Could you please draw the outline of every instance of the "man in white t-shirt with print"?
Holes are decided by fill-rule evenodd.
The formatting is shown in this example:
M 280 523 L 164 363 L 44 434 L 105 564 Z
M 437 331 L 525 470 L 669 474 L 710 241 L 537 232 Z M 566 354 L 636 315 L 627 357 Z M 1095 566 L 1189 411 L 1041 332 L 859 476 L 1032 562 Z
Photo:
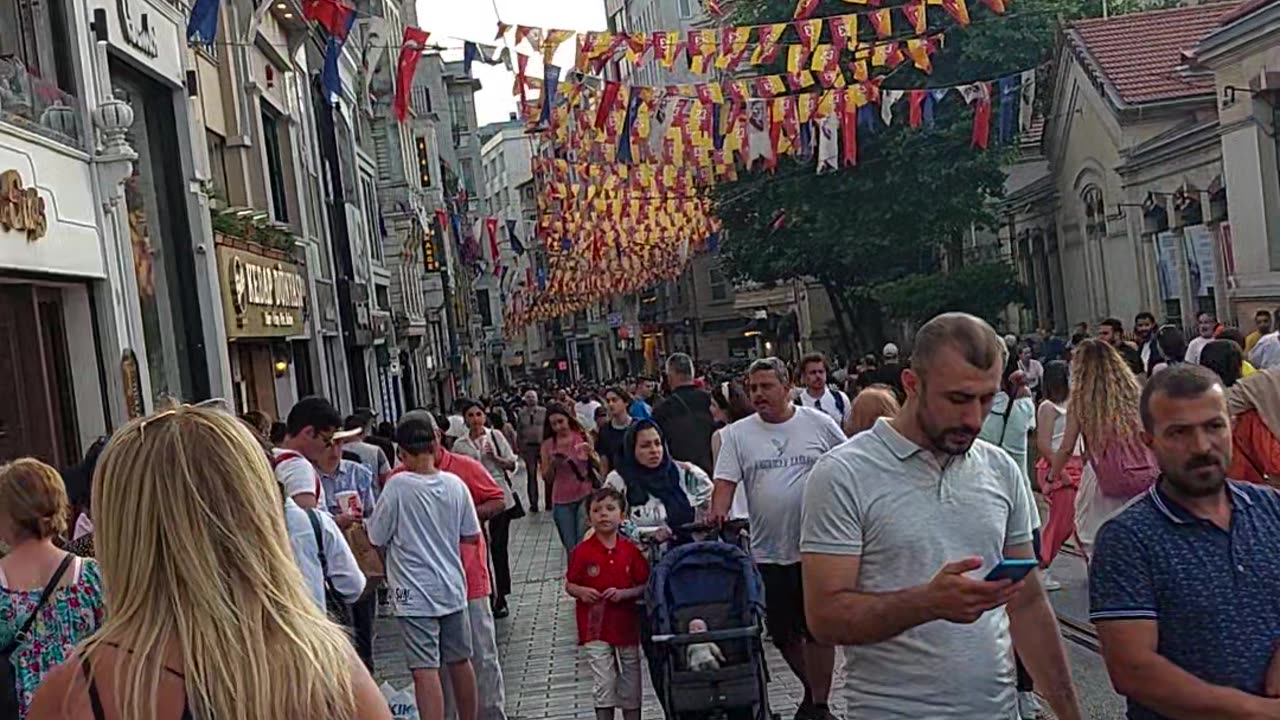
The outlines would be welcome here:
M 309 396 L 298 401 L 291 409 L 286 420 L 286 435 L 279 447 L 272 449 L 272 463 L 277 480 L 281 483 L 285 494 L 303 509 L 327 509 L 317 465 L 328 467 L 337 462 L 328 456 L 341 457 L 341 441 L 359 434 L 359 430 L 342 431 L 343 418 L 330 402 L 323 397 Z
M 766 600 L 766 619 L 772 639 L 804 687 L 805 696 L 795 717 L 799 720 L 826 720 L 834 717 L 827 708 L 834 662 L 834 646 L 814 642 L 806 627 L 800 560 L 801 506 L 808 472 L 820 456 L 846 439 L 833 417 L 812 408 L 794 405 L 790 399 L 790 382 L 785 364 L 775 357 L 756 360 L 748 370 L 747 391 L 758 413 L 738 421 L 723 430 L 721 447 L 715 467 L 711 518 L 721 521 L 728 513 L 737 485 L 745 485 L 753 554 L 764 581 Z
M 481 530 L 470 493 L 459 476 L 438 470 L 435 459 L 438 441 L 435 422 L 426 411 L 410 411 L 401 418 L 396 429 L 397 454 L 405 470 L 395 473 L 388 481 L 366 526 L 371 543 L 386 548 L 388 587 L 392 612 L 399 620 L 414 681 L 417 705 L 423 720 L 443 720 L 444 702 L 440 673 L 441 664 L 446 666 L 460 720 L 477 720 L 476 680 L 472 664 L 471 629 L 467 612 L 467 590 L 459 543 L 479 543 Z
M 910 369 L 902 373 L 908 400 L 894 419 L 885 418 L 818 460 L 804 490 L 802 548 L 808 619 L 817 638 L 849 647 L 845 686 L 849 716 L 881 720 L 948 719 L 1017 720 L 1018 713 L 1013 654 L 1014 646 L 1043 697 L 1061 720 L 1079 720 L 1081 715 L 1054 612 L 1034 570 L 1022 581 L 983 579 L 1002 558 L 1033 560 L 1031 490 L 1011 456 L 977 437 L 998 391 L 1007 352 L 1003 341 L 985 321 L 962 313 L 947 313 L 927 322 L 917 334 Z
M 796 398 L 795 404 L 819 410 L 830 416 L 842 429 L 849 417 L 852 406 L 847 395 L 828 384 L 828 368 L 825 356 L 821 353 L 816 352 L 804 356 L 800 362 L 799 371 L 801 380 L 804 384 Z

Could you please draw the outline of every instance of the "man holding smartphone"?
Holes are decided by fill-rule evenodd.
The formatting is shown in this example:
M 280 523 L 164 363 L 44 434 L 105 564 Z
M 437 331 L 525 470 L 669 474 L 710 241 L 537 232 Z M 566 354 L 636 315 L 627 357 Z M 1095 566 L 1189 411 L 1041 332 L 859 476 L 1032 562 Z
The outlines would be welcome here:
M 920 718 L 985 718 L 1008 720 L 1018 717 L 1013 654 L 1014 645 L 1043 695 L 1061 720 L 1078 720 L 1081 716 L 1058 626 L 1036 571 L 1019 581 L 981 579 L 1002 558 L 1032 559 L 1032 496 L 1015 462 L 998 447 L 976 439 L 999 387 L 1007 352 L 1004 342 L 985 321 L 959 312 L 936 316 L 918 332 L 909 370 L 902 372 L 907 401 L 896 418 L 881 418 L 873 427 L 823 456 L 812 469 L 805 492 L 801 543 L 805 605 L 810 627 L 817 640 L 850 646 L 846 685 L 849 716 L 896 720 Z

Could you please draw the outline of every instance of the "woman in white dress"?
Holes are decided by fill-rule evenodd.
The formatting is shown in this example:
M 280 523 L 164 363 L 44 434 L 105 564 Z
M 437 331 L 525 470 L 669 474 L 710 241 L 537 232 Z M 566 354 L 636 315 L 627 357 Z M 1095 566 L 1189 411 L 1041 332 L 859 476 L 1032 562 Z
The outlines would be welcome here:
M 1075 451 L 1077 441 L 1083 439 L 1085 463 L 1075 504 L 1077 534 L 1086 557 L 1102 524 L 1126 505 L 1128 499 L 1109 496 L 1102 491 L 1090 458 L 1101 458 L 1114 443 L 1136 443 L 1141 427 L 1138 409 L 1141 391 L 1137 378 L 1114 349 L 1100 340 L 1090 339 L 1082 342 L 1074 352 L 1071 365 L 1071 391 L 1064 437 L 1054 456 L 1048 478 L 1050 483 L 1058 482 Z

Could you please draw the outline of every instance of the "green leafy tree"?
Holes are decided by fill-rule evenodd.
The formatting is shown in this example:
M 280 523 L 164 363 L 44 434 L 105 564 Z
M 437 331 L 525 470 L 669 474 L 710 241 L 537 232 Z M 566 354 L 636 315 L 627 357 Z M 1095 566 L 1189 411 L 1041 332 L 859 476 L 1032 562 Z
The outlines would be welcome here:
M 912 130 L 906 121 L 907 101 L 899 101 L 892 125 L 858 129 L 858 165 L 818 176 L 814 159 L 781 158 L 774 172 L 751 172 L 715 188 L 718 212 L 726 231 L 721 250 L 728 271 L 739 278 L 767 283 L 808 276 L 821 283 L 831 298 L 846 350 L 880 343 L 886 312 L 894 319 L 919 320 L 945 309 L 974 309 L 984 316 L 1023 297 L 1011 267 L 1000 261 L 964 266 L 961 244 L 966 232 L 992 224 L 991 200 L 1002 196 L 1011 149 L 994 144 L 999 112 L 997 101 L 992 118 L 992 144 L 988 151 L 971 147 L 973 110 L 952 93 L 935 109 L 935 128 Z M 907 89 L 946 86 L 993 79 L 1040 65 L 1050 58 L 1059 17 L 1080 12 L 1065 0 L 1011 0 L 1005 15 L 996 15 L 975 0 L 970 4 L 971 26 L 961 29 L 936 5 L 929 6 L 930 33 L 947 28 L 942 49 L 934 56 L 934 71 L 928 76 L 905 63 L 881 77 L 881 88 Z M 739 0 L 730 23 L 751 24 L 788 20 L 796 0 Z M 859 6 L 835 0 L 823 0 L 814 17 L 846 13 Z M 863 23 L 862 39 L 870 39 L 868 23 Z M 797 42 L 790 29 L 782 42 Z M 893 21 L 900 26 L 902 17 L 895 9 Z M 944 264 L 954 271 L 941 273 Z

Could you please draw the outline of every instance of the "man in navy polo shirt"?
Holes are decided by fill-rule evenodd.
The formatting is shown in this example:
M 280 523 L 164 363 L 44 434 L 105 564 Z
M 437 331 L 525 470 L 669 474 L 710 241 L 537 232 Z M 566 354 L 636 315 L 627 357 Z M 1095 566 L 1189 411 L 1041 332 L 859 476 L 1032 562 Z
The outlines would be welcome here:
M 1128 720 L 1280 718 L 1280 662 L 1275 661 L 1280 633 L 1280 495 L 1270 488 L 1226 480 L 1233 447 L 1225 390 L 1217 376 L 1203 367 L 1180 363 L 1152 376 L 1141 397 L 1142 438 L 1157 457 L 1162 473 L 1159 482 L 1101 528 L 1090 568 L 1091 613 L 1114 688 L 1128 698 Z

